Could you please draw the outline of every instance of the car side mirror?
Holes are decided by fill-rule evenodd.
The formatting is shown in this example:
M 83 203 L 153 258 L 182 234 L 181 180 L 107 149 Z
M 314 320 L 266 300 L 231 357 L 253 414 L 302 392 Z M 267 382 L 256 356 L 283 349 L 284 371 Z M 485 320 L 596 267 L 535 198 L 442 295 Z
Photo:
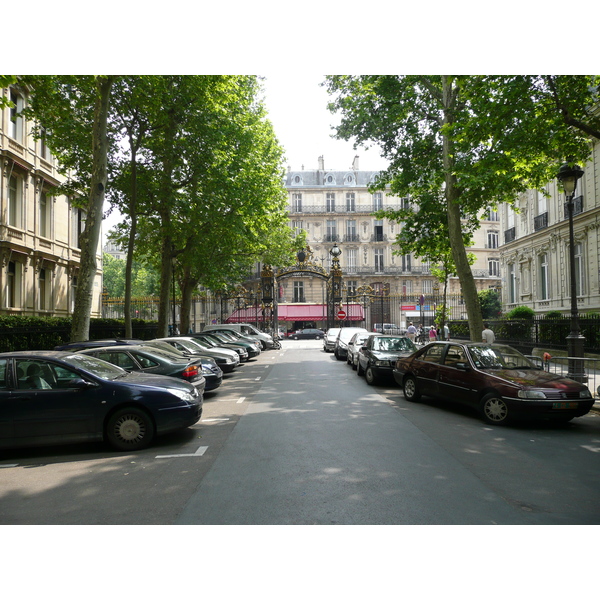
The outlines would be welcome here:
M 90 382 L 80 378 L 76 378 L 71 380 L 68 385 L 69 388 L 80 389 L 86 389 L 94 386 L 94 384 Z

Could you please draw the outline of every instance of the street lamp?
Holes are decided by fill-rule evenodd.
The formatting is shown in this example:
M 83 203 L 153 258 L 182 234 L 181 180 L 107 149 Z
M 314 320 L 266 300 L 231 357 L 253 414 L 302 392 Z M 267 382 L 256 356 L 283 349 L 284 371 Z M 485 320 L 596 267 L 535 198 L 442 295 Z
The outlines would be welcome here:
M 565 163 L 560 167 L 557 177 L 563 187 L 567 201 L 569 228 L 569 245 L 571 309 L 571 330 L 567 338 L 567 349 L 569 357 L 573 357 L 574 360 L 569 360 L 569 368 L 568 377 L 585 384 L 586 378 L 583 367 L 584 349 L 585 338 L 581 335 L 580 330 L 577 301 L 577 292 L 575 262 L 575 252 L 573 222 L 574 205 L 573 201 L 578 180 L 583 176 L 584 172 L 582 168 L 572 163 Z
M 339 257 L 342 253 L 342 251 L 335 242 L 334 245 L 329 252 L 332 258 L 331 269 L 330 267 L 332 305 L 331 312 L 331 321 L 333 324 L 335 317 L 335 309 L 336 303 L 341 302 L 342 298 L 342 273 L 339 261 Z

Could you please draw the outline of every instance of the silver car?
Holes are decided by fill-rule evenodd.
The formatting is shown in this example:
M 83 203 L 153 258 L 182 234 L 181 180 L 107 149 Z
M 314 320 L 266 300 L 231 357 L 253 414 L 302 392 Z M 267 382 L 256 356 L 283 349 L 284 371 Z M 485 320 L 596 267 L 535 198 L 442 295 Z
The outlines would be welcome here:
M 364 344 L 368 338 L 369 334 L 360 333 L 356 333 L 351 339 L 348 345 L 347 352 L 347 364 L 351 365 L 354 370 L 356 370 L 358 365 L 359 350 Z
M 338 334 L 341 328 L 331 328 L 327 330 L 327 332 L 323 340 L 323 348 L 325 352 L 332 352 L 334 348 L 335 343 Z

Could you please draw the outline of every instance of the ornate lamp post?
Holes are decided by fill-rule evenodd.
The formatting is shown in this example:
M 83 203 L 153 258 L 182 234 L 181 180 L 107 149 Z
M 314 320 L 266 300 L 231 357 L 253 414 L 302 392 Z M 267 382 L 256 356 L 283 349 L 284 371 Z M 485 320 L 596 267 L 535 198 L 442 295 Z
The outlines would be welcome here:
M 578 314 L 575 253 L 573 222 L 574 205 L 573 200 L 578 180 L 583 176 L 584 172 L 582 168 L 572 163 L 565 163 L 560 167 L 557 177 L 563 187 L 567 201 L 569 228 L 569 245 L 571 310 L 571 330 L 567 338 L 567 349 L 569 357 L 573 357 L 574 360 L 569 360 L 569 368 L 568 377 L 585 384 L 586 378 L 583 367 L 584 345 L 585 339 L 581 334 Z
M 342 253 L 342 251 L 335 242 L 334 245 L 329 252 L 332 258 L 332 262 L 330 270 L 331 292 L 331 321 L 333 324 L 335 317 L 335 306 L 342 301 L 343 294 L 342 283 L 342 273 L 339 261 L 339 257 Z
M 262 307 L 263 313 L 263 321 L 265 325 L 268 323 L 267 330 L 271 328 L 271 321 L 274 315 L 274 273 L 272 267 L 269 265 L 264 265 L 261 274 Z M 273 323 L 273 328 L 275 328 L 275 323 Z

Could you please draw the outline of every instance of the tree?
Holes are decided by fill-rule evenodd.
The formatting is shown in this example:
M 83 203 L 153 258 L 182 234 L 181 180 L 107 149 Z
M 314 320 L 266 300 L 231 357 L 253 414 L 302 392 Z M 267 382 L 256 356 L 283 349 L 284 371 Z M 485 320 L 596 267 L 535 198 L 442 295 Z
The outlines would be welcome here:
M 86 223 L 79 240 L 81 252 L 71 332 L 71 341 L 88 340 L 92 304 L 93 284 L 97 272 L 96 253 L 101 232 L 102 212 L 108 176 L 108 155 L 110 142 L 107 130 L 110 94 L 115 77 L 111 76 L 32 76 L 21 78 L 32 90 L 28 115 L 36 121 L 36 135 L 41 135 L 41 129 L 45 129 L 48 146 L 58 158 L 61 172 L 70 174 L 70 179 L 56 191 L 73 195 L 86 212 Z M 87 197 L 87 202 L 81 199 Z
M 496 290 L 488 289 L 479 292 L 479 298 L 483 319 L 498 318 L 502 312 L 502 307 L 499 293 Z
M 355 139 L 355 145 L 378 144 L 384 157 L 390 161 L 390 167 L 382 173 L 373 189 L 384 189 L 388 183 L 392 192 L 412 199 L 419 206 L 414 216 L 407 219 L 424 223 L 437 223 L 443 213 L 453 259 L 464 297 L 472 338 L 476 340 L 482 328 L 482 318 L 475 284 L 466 252 L 465 235 L 477 228 L 481 212 L 502 202 L 513 203 L 516 196 L 527 189 L 540 187 L 555 176 L 557 165 L 566 156 L 582 161 L 589 156 L 590 149 L 587 137 L 581 130 L 574 131 L 555 107 L 550 109 L 551 87 L 540 85 L 541 78 L 518 77 L 504 78 L 459 76 L 329 76 L 326 82 L 329 93 L 334 97 L 329 109 L 342 112 L 342 122 L 336 129 L 337 138 Z M 580 94 L 568 94 L 570 108 L 577 97 L 585 107 L 592 104 L 593 92 L 585 87 L 586 80 L 575 86 Z M 560 92 L 566 90 L 561 81 Z

